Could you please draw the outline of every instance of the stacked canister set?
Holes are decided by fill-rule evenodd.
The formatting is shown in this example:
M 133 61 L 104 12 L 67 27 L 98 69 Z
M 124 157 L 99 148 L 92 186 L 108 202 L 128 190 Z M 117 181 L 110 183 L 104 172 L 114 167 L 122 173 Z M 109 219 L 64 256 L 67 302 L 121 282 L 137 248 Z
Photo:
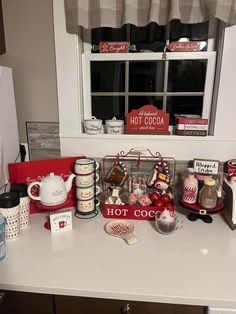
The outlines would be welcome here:
M 99 180 L 99 176 L 97 172 L 99 168 L 99 163 L 92 159 L 83 158 L 85 159 L 78 159 L 75 163 L 76 185 L 76 193 L 77 203 L 75 215 L 80 218 L 90 218 L 97 215 L 96 205 L 97 207 L 99 203 L 96 197 L 100 191 L 100 187 L 96 184 Z

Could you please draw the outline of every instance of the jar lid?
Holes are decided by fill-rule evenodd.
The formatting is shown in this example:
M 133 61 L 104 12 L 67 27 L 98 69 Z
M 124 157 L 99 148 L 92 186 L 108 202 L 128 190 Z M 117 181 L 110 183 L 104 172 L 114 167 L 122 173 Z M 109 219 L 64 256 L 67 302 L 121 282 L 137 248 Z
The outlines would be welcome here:
M 9 192 L 1 194 L 0 195 L 0 208 L 9 208 L 14 207 L 20 204 L 20 198 L 18 194 L 19 193 L 13 192 Z
M 28 195 L 27 191 L 28 185 L 24 183 L 13 183 L 11 187 L 10 192 L 14 192 L 18 193 L 18 194 L 20 198 L 23 197 L 27 197 Z
M 119 119 L 121 120 L 117 119 L 116 118 L 116 117 L 111 118 L 113 119 L 109 119 L 105 120 L 105 123 L 109 123 L 114 122 L 122 123 L 123 125 L 124 121 L 124 120 Z
M 216 182 L 216 180 L 214 179 L 209 178 L 204 180 L 204 184 L 210 186 L 214 186 Z

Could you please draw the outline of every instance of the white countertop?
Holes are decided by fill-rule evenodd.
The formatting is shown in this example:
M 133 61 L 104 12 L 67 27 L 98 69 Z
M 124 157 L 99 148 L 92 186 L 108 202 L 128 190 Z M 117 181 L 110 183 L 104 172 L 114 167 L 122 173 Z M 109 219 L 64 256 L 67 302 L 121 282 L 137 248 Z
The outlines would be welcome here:
M 135 245 L 128 246 L 124 240 L 107 235 L 103 230 L 104 224 L 111 220 L 103 218 L 101 214 L 94 218 L 87 221 L 73 217 L 73 231 L 64 232 L 53 236 L 43 226 L 46 213 L 32 215 L 30 228 L 22 231 L 19 239 L 7 241 L 7 256 L 0 264 L 0 289 L 78 296 L 131 300 L 183 304 L 199 305 L 236 308 L 236 231 L 231 230 L 220 215 L 215 214 L 213 224 L 206 224 L 201 221 L 191 222 L 182 214 L 178 214 L 183 221 L 183 229 L 167 236 L 159 234 L 155 229 L 153 222 L 132 220 L 135 226 L 135 234 L 139 240 Z

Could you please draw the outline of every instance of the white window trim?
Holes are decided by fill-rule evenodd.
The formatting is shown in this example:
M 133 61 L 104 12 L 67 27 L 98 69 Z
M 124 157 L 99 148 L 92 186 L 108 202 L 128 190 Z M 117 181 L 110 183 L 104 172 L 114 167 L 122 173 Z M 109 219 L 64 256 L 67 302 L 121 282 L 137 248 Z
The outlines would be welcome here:
M 82 106 L 82 91 L 86 91 L 86 86 L 83 86 L 81 73 L 82 61 L 82 43 L 78 43 L 78 37 L 67 33 L 65 25 L 64 4 L 64 0 L 53 0 L 54 27 L 55 39 L 56 62 L 58 97 L 60 138 L 61 150 L 61 156 L 69 156 L 81 154 L 93 157 L 102 157 L 107 154 L 115 154 L 122 150 L 127 151 L 133 147 L 146 147 L 153 151 L 160 151 L 163 155 L 176 157 L 176 159 L 187 160 L 197 157 L 225 160 L 236 157 L 236 125 L 233 118 L 236 113 L 236 109 L 230 107 L 231 113 L 229 116 L 232 122 L 233 133 L 227 135 L 228 120 L 224 119 L 216 121 L 215 128 L 218 136 L 198 137 L 139 135 L 120 135 L 115 137 L 108 134 L 93 136 L 82 134 L 82 128 L 81 117 L 83 117 Z M 217 111 L 222 111 L 222 107 L 231 104 L 222 102 L 217 106 Z M 219 93 L 222 98 L 224 84 L 219 84 Z M 230 80 L 227 85 L 234 86 Z M 233 100 L 233 96 L 229 95 L 228 99 Z M 236 68 L 236 64 L 232 64 L 232 69 Z

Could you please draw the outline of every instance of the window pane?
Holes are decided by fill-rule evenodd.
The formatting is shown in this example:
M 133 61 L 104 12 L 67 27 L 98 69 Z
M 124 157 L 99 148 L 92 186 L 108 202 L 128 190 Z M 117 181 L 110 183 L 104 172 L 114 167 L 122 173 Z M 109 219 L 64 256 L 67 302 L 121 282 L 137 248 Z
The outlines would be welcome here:
M 125 99 L 124 97 L 120 97 L 98 96 L 93 96 L 92 99 L 92 115 L 96 117 L 97 118 L 105 120 L 108 119 L 112 119 L 114 116 L 119 119 L 124 119 L 125 117 Z
M 125 64 L 124 62 L 114 61 L 98 61 L 94 62 L 91 62 L 91 88 L 92 92 L 113 92 L 124 91 L 125 85 Z
M 168 90 L 168 92 L 203 92 L 204 88 L 206 73 L 207 60 L 175 60 L 169 62 Z
M 178 20 L 172 20 L 170 23 L 170 42 L 182 40 L 184 39 L 190 41 L 202 41 L 202 49 L 200 50 L 207 50 L 208 29 L 209 24 L 208 21 L 203 23 L 189 24 L 184 24 L 182 23 Z
M 144 27 L 138 27 L 134 25 L 130 25 L 130 41 L 131 45 L 135 44 L 137 51 L 149 50 L 152 51 L 159 52 L 164 50 L 165 44 L 165 28 L 164 26 L 160 26 L 153 22 L 148 25 Z
M 203 101 L 203 97 L 201 96 L 170 96 L 172 97 L 167 97 L 167 110 L 170 114 L 170 122 L 171 124 L 175 124 L 175 119 L 174 114 L 192 114 L 201 116 L 202 115 Z
M 133 61 L 129 63 L 129 91 L 132 92 L 163 92 L 164 69 L 164 62 L 162 61 L 158 61 L 152 62 L 154 61 L 142 62 L 133 62 Z
M 138 109 L 145 105 L 153 105 L 159 109 L 162 109 L 163 107 L 163 99 L 162 97 L 146 96 L 130 96 L 129 99 L 129 112 L 130 112 L 134 109 Z

